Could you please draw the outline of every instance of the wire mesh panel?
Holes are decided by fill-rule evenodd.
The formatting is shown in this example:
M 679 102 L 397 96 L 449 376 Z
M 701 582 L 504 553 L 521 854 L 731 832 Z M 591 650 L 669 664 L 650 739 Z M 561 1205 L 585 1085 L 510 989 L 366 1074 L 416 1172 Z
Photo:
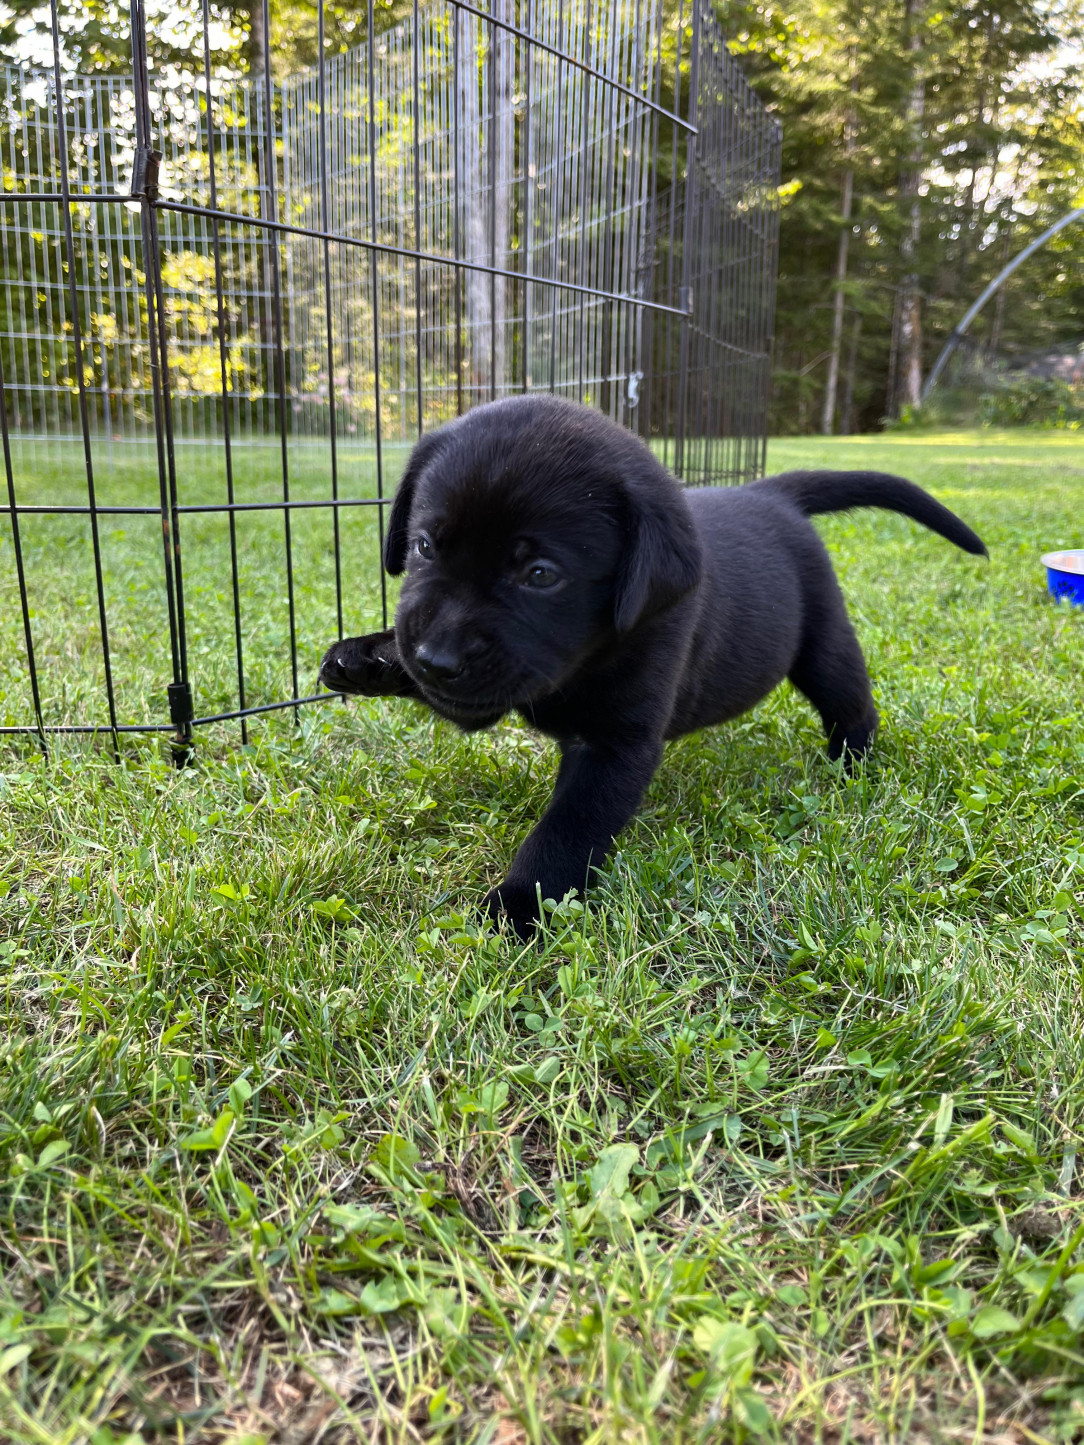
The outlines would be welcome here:
M 133 0 L 131 75 L 67 74 L 54 10 L 54 67 L 0 70 L 0 258 L 0 410 L 7 496 L 0 512 L 0 729 L 10 732 L 163 731 L 184 755 L 199 724 L 235 721 L 312 701 L 316 662 L 330 639 L 387 623 L 389 601 L 379 560 L 384 510 L 414 438 L 481 401 L 539 388 L 592 404 L 646 437 L 676 473 L 692 483 L 744 480 L 762 470 L 775 273 L 779 136 L 729 55 L 707 0 L 673 13 L 658 0 L 492 0 L 487 10 L 461 0 L 417 4 L 409 21 L 378 34 L 369 2 L 366 44 L 331 55 L 317 9 L 319 63 L 309 72 L 276 78 L 267 48 L 258 75 L 230 74 L 212 48 L 207 6 L 193 16 L 203 43 L 186 71 L 149 72 L 142 0 Z

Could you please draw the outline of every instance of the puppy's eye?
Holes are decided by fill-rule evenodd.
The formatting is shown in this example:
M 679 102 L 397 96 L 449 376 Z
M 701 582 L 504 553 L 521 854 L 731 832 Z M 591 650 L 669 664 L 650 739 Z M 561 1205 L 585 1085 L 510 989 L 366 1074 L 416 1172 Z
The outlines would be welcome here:
M 415 550 L 422 558 L 431 559 L 434 555 L 434 547 L 432 541 L 427 535 L 423 533 L 418 536 L 415 542 Z
M 554 587 L 562 580 L 560 573 L 556 567 L 546 561 L 539 561 L 532 564 L 527 570 L 522 579 L 522 584 L 533 589 L 544 590 Z

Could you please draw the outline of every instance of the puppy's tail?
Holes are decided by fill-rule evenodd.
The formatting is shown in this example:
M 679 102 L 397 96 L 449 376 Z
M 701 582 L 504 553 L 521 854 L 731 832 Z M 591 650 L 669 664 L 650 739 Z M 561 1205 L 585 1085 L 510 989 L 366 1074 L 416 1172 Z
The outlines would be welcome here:
M 912 518 L 970 554 L 987 556 L 987 549 L 977 534 L 952 512 L 915 484 L 895 475 L 870 471 L 805 470 L 782 473 L 752 484 L 783 495 L 807 515 L 842 511 L 861 506 L 873 506 L 897 512 Z

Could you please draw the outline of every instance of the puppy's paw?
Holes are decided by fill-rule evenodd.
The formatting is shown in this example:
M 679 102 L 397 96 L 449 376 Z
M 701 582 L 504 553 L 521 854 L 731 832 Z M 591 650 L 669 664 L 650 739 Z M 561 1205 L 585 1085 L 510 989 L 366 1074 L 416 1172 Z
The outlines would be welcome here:
M 489 892 L 483 901 L 482 912 L 493 923 L 499 923 L 502 918 L 508 921 L 520 941 L 527 943 L 537 930 L 539 909 L 536 889 L 513 883 L 504 882 Z
M 834 763 L 842 758 L 845 770 L 849 774 L 854 772 L 859 764 L 868 754 L 872 748 L 878 727 L 878 719 L 876 713 L 853 727 L 844 730 L 836 727 L 829 736 L 829 757 Z
M 382 632 L 341 640 L 329 648 L 320 665 L 319 681 L 333 692 L 367 696 L 409 696 L 414 694 L 414 684 L 402 668 L 393 628 Z

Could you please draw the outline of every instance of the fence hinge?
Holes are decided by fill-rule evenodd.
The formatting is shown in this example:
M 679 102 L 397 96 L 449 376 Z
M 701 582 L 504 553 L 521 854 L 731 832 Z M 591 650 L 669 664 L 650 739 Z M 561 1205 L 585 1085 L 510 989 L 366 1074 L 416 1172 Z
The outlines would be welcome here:
M 134 198 L 144 198 L 152 202 L 158 199 L 158 189 L 159 167 L 163 153 L 146 146 L 137 146 L 134 156 L 131 193 Z
M 188 681 L 170 683 L 167 688 L 171 723 L 180 730 L 192 722 L 194 715 L 194 707 L 191 686 Z

